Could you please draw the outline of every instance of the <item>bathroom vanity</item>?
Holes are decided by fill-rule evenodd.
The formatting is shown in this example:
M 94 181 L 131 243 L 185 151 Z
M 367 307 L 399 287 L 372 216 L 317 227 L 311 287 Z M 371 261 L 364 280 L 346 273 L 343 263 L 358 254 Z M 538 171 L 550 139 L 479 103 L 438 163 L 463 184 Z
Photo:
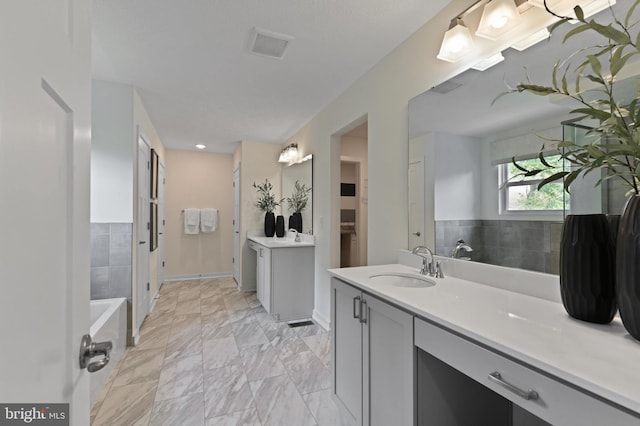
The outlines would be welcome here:
M 640 343 L 628 337 L 618 318 L 610 325 L 589 324 L 569 318 L 559 300 L 557 277 L 489 265 L 442 259 L 446 279 L 425 277 L 418 274 L 419 267 L 396 264 L 330 270 L 333 346 L 333 397 L 354 425 L 469 425 L 480 424 L 503 425 L 640 425 L 640 368 L 636 365 L 640 355 Z M 469 276 L 477 277 L 478 282 L 468 280 Z
M 312 318 L 314 298 L 314 243 L 313 236 L 300 234 L 301 242 L 295 242 L 294 235 L 287 234 L 286 238 L 270 238 L 259 236 L 248 236 L 249 247 L 256 252 L 256 291 L 258 299 L 268 313 L 272 315 L 276 321 L 293 321 Z

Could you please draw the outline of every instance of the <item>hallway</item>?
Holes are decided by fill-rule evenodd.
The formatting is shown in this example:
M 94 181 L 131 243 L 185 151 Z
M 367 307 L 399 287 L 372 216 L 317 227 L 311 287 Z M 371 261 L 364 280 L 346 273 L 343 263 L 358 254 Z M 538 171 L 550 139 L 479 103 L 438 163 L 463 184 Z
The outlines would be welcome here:
M 167 283 L 162 286 L 157 304 L 142 326 L 140 344 L 134 348 L 129 348 L 114 372 L 91 413 L 91 425 L 207 425 L 343 425 L 337 408 L 331 399 L 330 352 L 330 334 L 317 325 L 290 328 L 287 324 L 274 322 L 257 300 L 254 293 L 239 293 L 232 277 Z

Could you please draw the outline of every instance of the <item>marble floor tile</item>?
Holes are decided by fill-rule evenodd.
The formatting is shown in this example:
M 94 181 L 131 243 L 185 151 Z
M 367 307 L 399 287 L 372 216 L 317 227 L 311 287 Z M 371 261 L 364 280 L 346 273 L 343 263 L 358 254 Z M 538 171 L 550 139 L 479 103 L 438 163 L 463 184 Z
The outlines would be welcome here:
M 236 364 L 240 362 L 238 348 L 234 337 L 232 336 L 223 338 L 210 340 L 205 340 L 203 343 L 203 367 L 205 371 L 213 370 L 232 364 Z
M 206 419 L 206 426 L 235 426 L 239 425 L 246 426 L 262 426 L 256 409 L 253 407 L 247 410 L 239 411 L 225 415 Z
M 342 414 L 332 399 L 331 389 L 319 391 L 310 393 L 302 396 L 319 426 L 350 426 L 349 420 L 344 416 Z
M 131 348 L 132 351 L 137 351 L 158 348 L 166 348 L 171 330 L 171 323 L 164 325 L 160 325 L 156 326 L 147 324 L 145 319 L 145 323 L 140 333 L 139 344 Z
M 111 388 L 100 409 L 93 423 L 93 426 L 144 426 L 148 425 L 153 403 L 157 382 L 153 381 L 151 382 L 139 383 L 116 387 Z
M 166 361 L 162 369 L 159 380 L 155 400 L 157 401 L 170 399 L 203 392 L 203 365 L 202 354 Z
M 236 342 L 239 348 L 244 348 L 250 346 L 260 345 L 270 343 L 258 321 L 251 316 L 240 321 L 232 323 L 232 327 Z
M 316 424 L 315 420 L 301 396 L 292 382 L 287 375 L 282 375 L 255 381 L 250 383 L 258 413 L 264 426 L 303 426 L 307 425 L 311 426 Z
M 301 352 L 309 351 L 309 347 L 304 342 L 295 332 L 292 328 L 284 327 L 273 328 L 265 331 L 265 334 L 270 341 L 271 345 L 277 350 L 281 358 L 286 358 Z
M 252 308 L 251 310 L 247 305 L 247 307 L 236 311 L 228 311 L 228 315 L 230 322 L 234 323 L 244 321 L 250 319 L 255 319 Z
M 331 359 L 331 334 L 326 333 L 309 336 L 301 337 L 305 343 L 311 350 L 320 360 L 325 366 L 329 366 Z
M 293 328 L 300 337 L 310 336 L 314 335 L 323 334 L 328 334 L 328 333 L 325 329 L 318 325 L 317 324 L 313 324 L 313 325 L 297 327 Z
M 179 299 L 176 306 L 175 313 L 176 315 L 201 314 L 201 305 L 199 297 L 192 299 L 187 299 L 181 300 Z
M 120 367 L 111 387 L 116 387 L 136 383 L 140 383 L 153 381 L 157 381 L 160 375 L 164 360 L 164 348 L 156 348 L 152 349 L 142 350 L 137 351 L 133 350 L 128 351 Z
M 202 299 L 201 304 L 201 314 L 204 316 L 210 315 L 214 315 L 220 312 L 224 312 L 226 315 L 226 307 L 222 298 L 222 296 L 213 296 L 215 297 L 210 297 Z
M 240 365 L 232 365 L 209 371 L 205 375 L 205 418 L 215 417 L 235 412 L 250 409 L 253 405 L 253 398 L 249 383 L 243 370 Z
M 283 357 L 282 361 L 291 379 L 300 393 L 304 394 L 321 390 L 329 389 L 331 385 L 331 377 L 328 369 L 318 358 L 312 351 L 298 353 L 287 357 Z
M 149 422 L 149 426 L 202 426 L 205 424 L 204 415 L 204 405 L 203 392 L 195 394 L 173 399 L 158 401 L 154 403 Z
M 249 381 L 252 381 L 268 377 L 281 375 L 286 373 L 285 369 L 279 358 L 276 350 L 268 343 L 266 344 L 247 347 L 242 350 L 241 356 L 245 372 Z
M 170 340 L 189 335 L 191 336 L 201 334 L 201 328 L 202 322 L 201 315 L 197 314 L 192 314 L 188 315 L 176 315 L 173 323 L 170 336 Z
M 230 323 L 227 321 L 224 325 L 216 326 L 207 323 L 203 323 L 202 330 L 202 336 L 203 340 L 209 340 L 222 338 L 226 337 L 233 336 L 233 329 Z
M 198 334 L 184 333 L 176 337 L 170 337 L 170 338 L 165 351 L 165 360 L 171 360 L 179 358 L 202 354 L 202 341 L 201 330 L 197 330 Z

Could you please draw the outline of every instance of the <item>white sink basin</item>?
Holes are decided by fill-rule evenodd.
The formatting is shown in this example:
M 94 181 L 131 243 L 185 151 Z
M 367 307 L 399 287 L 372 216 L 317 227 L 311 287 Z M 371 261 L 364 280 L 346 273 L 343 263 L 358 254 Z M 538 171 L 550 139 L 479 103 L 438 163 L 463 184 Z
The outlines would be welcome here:
M 436 285 L 435 281 L 421 275 L 413 274 L 389 272 L 390 273 L 383 273 L 375 274 L 369 277 L 372 281 L 379 283 L 397 287 L 418 288 L 426 288 Z

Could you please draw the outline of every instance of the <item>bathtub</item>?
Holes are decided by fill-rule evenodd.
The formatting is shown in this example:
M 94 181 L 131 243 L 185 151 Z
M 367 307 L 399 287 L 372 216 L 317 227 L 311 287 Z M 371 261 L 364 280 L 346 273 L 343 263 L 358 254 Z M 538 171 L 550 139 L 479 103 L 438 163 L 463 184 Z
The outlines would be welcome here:
M 102 369 L 89 375 L 90 379 L 90 393 L 91 407 L 95 403 L 105 386 L 111 373 L 124 353 L 126 347 L 127 329 L 127 298 L 114 298 L 112 299 L 90 300 L 90 334 L 94 342 L 111 341 L 113 345 L 109 364 Z

